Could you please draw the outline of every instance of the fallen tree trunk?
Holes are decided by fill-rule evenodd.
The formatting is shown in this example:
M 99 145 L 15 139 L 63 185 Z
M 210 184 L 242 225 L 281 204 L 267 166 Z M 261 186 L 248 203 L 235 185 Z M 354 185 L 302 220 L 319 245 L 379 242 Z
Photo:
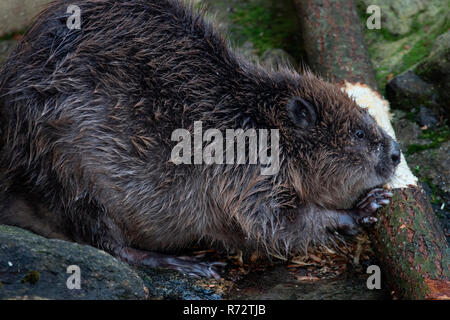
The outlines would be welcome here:
M 358 82 L 367 84 L 372 88 L 377 89 L 376 79 L 373 72 L 373 68 L 365 44 L 362 29 L 362 24 L 360 23 L 356 8 L 352 0 L 296 0 L 297 5 L 301 18 L 303 43 L 307 56 L 309 66 L 315 71 L 332 82 L 343 80 L 354 83 Z
M 377 217 L 379 221 L 371 234 L 372 242 L 394 298 L 415 299 L 450 299 L 450 273 L 449 268 L 450 252 L 444 235 L 425 193 L 408 167 L 402 154 L 402 161 L 392 181 L 388 186 L 393 189 L 394 196 L 390 205 L 380 211 Z M 379 125 L 395 138 L 395 134 L 390 121 L 388 102 L 376 91 L 376 83 L 373 70 L 365 44 L 362 27 L 355 5 L 352 0 L 296 0 L 297 7 L 302 24 L 302 31 L 309 64 L 314 71 L 334 82 L 341 83 L 345 91 L 362 107 L 367 108 L 377 121 Z

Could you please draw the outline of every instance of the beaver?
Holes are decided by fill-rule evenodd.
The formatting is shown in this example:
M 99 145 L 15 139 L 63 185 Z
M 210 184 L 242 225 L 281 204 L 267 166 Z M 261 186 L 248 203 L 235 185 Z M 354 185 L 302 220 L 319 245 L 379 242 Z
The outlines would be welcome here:
M 289 255 L 316 245 L 336 242 L 344 234 L 354 234 L 363 226 L 375 223 L 374 212 L 381 206 L 388 204 L 392 193 L 380 187 L 392 177 L 400 158 L 399 145 L 376 124 L 373 118 L 335 85 L 327 82 L 309 72 L 299 73 L 288 68 L 274 70 L 251 64 L 232 50 L 227 42 L 204 17 L 190 6 L 174 0 L 69 0 L 53 2 L 40 15 L 24 36 L 0 72 L 0 172 L 1 196 L 0 223 L 22 227 L 46 237 L 64 239 L 97 247 L 131 264 L 177 269 L 191 276 L 219 277 L 221 264 L 173 254 L 181 249 L 202 242 L 218 248 L 262 251 L 269 255 Z M 223 132 L 229 129 L 275 129 L 279 134 L 279 168 L 273 175 L 261 174 L 262 163 L 187 164 L 170 161 L 174 146 L 173 131 L 180 129 L 193 133 L 195 122 L 201 122 L 204 130 L 213 129 Z M 74 4 L 80 8 L 81 28 L 69 28 L 67 22 L 71 14 L 66 8 Z

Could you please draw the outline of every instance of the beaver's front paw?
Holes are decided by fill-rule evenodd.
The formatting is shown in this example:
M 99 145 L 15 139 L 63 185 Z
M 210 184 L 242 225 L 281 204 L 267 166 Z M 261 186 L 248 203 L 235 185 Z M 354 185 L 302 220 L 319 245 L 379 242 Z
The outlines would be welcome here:
M 361 226 L 369 226 L 377 222 L 377 218 L 373 216 L 378 209 L 383 206 L 389 204 L 393 194 L 387 190 L 378 188 L 371 191 L 360 201 L 357 204 L 352 210 L 340 210 L 337 222 L 337 231 L 346 235 L 352 235 L 357 234 Z
M 378 209 L 390 203 L 390 199 L 394 195 L 389 191 L 384 189 L 378 188 L 371 191 L 355 206 L 354 210 L 355 216 L 354 218 L 357 224 L 364 226 L 371 225 L 376 222 L 377 222 L 377 218 L 373 216 Z

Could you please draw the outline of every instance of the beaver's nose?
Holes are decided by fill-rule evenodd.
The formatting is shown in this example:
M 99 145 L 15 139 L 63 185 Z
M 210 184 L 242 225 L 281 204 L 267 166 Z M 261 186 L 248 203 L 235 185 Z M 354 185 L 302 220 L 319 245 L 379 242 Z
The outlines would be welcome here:
M 393 141 L 392 143 L 391 150 L 391 159 L 394 166 L 396 166 L 400 163 L 401 159 L 401 153 L 399 145 L 397 142 Z

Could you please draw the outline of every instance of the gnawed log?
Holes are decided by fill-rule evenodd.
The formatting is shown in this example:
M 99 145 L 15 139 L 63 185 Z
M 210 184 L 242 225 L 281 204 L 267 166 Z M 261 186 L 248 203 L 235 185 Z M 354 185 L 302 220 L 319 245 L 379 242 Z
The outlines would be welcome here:
M 392 188 L 394 196 L 390 205 L 380 211 L 377 217 L 379 221 L 371 233 L 372 242 L 394 298 L 415 299 L 450 299 L 450 273 L 449 269 L 450 253 L 445 237 L 425 193 L 408 167 L 404 155 L 394 177 L 387 187 Z M 308 61 L 313 70 L 330 80 L 342 84 L 344 90 L 362 107 L 367 108 L 381 126 L 395 139 L 395 133 L 390 122 L 389 105 L 376 90 L 375 77 L 365 45 L 362 30 L 363 25 L 359 18 L 353 0 L 296 0 L 302 27 Z

